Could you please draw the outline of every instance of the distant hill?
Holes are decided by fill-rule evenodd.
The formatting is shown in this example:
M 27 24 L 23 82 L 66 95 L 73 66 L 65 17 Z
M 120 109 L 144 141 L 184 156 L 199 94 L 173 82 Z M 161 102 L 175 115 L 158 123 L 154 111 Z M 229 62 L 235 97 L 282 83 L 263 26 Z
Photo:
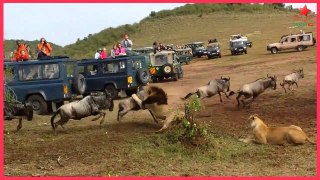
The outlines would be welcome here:
M 15 39 L 11 39 L 9 40 L 5 40 L 4 43 L 4 51 L 5 57 L 9 58 L 10 52 L 17 49 L 16 41 Z M 39 40 L 29 41 L 22 40 L 20 41 L 24 42 L 30 46 L 31 50 L 31 55 L 35 55 L 36 49 L 37 49 L 37 45 L 39 42 Z M 51 42 L 49 42 L 52 47 L 54 51 L 53 54 L 55 54 L 55 51 L 60 51 L 58 50 L 62 49 L 62 46 L 57 45 Z
M 241 33 L 245 35 L 251 36 L 251 38 L 259 40 L 259 33 L 263 33 L 264 40 L 270 39 L 270 41 L 278 40 L 282 34 L 296 33 L 299 30 L 287 28 L 293 25 L 294 21 L 292 17 L 293 13 L 297 11 L 291 7 L 284 7 L 284 3 L 264 4 L 229 4 L 189 4 L 170 10 L 165 10 L 157 12 L 150 12 L 150 15 L 139 22 L 134 24 L 126 24 L 115 28 L 113 27 L 105 29 L 97 33 L 90 34 L 85 37 L 79 37 L 75 43 L 66 46 L 62 48 L 56 47 L 54 51 L 54 55 L 66 55 L 76 59 L 89 58 L 93 58 L 96 50 L 102 47 L 106 47 L 109 55 L 113 44 L 121 41 L 124 33 L 128 33 L 131 40 L 133 40 L 133 47 L 135 48 L 147 46 L 151 46 L 154 41 L 161 42 L 167 44 L 181 44 L 194 41 L 201 41 L 206 42 L 210 38 L 216 38 L 220 41 L 227 41 L 222 43 L 222 45 L 227 42 L 231 34 Z M 313 31 L 312 27 L 300 27 L 307 31 Z M 5 42 L 5 50 L 7 53 L 7 46 Z

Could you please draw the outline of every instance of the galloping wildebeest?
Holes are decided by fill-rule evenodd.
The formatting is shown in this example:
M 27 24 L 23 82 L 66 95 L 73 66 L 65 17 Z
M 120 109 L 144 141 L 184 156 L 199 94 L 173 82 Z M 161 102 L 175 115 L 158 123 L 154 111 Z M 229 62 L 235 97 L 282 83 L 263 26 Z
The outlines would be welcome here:
M 249 104 L 253 102 L 257 96 L 263 92 L 268 88 L 273 88 L 275 91 L 276 87 L 276 76 L 271 76 L 267 75 L 267 78 L 261 78 L 251 83 L 243 85 L 237 93 L 238 93 L 238 96 L 236 97 L 238 104 L 238 108 L 240 105 L 239 98 L 243 95 L 245 98 L 240 101 L 243 103 L 243 107 L 244 107 Z M 252 97 L 252 100 L 247 102 L 247 104 L 246 104 L 244 100 L 249 98 Z M 235 94 L 232 90 L 229 94 L 229 96 Z
M 94 121 L 98 120 L 102 115 L 103 117 L 100 122 L 101 125 L 104 121 L 106 113 L 101 110 L 109 109 L 109 111 L 113 111 L 114 104 L 110 94 L 105 94 L 107 95 L 97 95 L 99 96 L 90 95 L 85 97 L 81 100 L 79 101 L 75 101 L 61 106 L 54 114 L 51 119 L 51 124 L 55 134 L 56 134 L 56 129 L 59 124 L 61 127 L 71 119 L 76 120 L 80 120 L 83 118 L 90 116 L 93 116 L 100 115 L 91 120 Z M 58 121 L 54 123 L 54 119 L 59 113 L 60 117 L 59 121 Z
M 19 123 L 17 127 L 17 131 L 19 131 L 22 127 L 22 117 L 24 117 L 29 121 L 31 121 L 33 117 L 33 109 L 31 104 L 29 103 L 21 104 L 23 103 L 13 102 L 6 102 L 5 100 L 4 105 L 4 120 L 6 120 L 19 119 Z
M 184 98 L 181 99 L 185 99 L 184 100 L 190 97 L 191 95 L 196 94 L 198 98 L 200 98 L 202 99 L 207 97 L 208 98 L 213 96 L 217 94 L 219 94 L 220 98 L 220 102 L 222 102 L 221 93 L 221 92 L 225 94 L 227 98 L 229 98 L 226 92 L 228 92 L 230 88 L 230 77 L 226 78 L 223 78 L 222 75 L 220 79 L 210 80 L 207 85 L 199 87 L 195 92 L 187 94 Z
M 130 97 L 126 99 L 120 102 L 119 101 L 119 106 L 117 120 L 120 121 L 122 117 L 130 111 L 136 111 L 141 110 L 140 106 L 137 103 L 132 97 Z M 139 89 L 136 95 L 137 95 L 139 99 L 144 99 L 148 96 L 155 93 L 156 90 L 157 92 L 158 87 L 152 86 L 148 86 L 150 87 L 145 87 L 140 90 L 140 87 Z M 158 124 L 158 122 L 150 110 L 149 111 L 153 118 L 156 123 Z
M 166 94 L 162 88 L 152 86 L 147 89 L 147 96 L 145 96 L 141 99 L 135 94 L 132 95 L 133 100 L 134 99 L 141 109 L 148 109 L 153 114 L 155 118 L 158 118 L 164 120 L 164 123 L 161 129 L 156 132 L 162 132 L 166 129 L 167 129 L 171 122 L 178 119 L 182 119 L 185 115 L 185 113 L 181 111 L 173 111 L 173 110 L 169 108 L 167 100 L 168 100 L 167 94 Z
M 297 84 L 296 85 L 298 89 L 298 84 L 296 83 L 300 80 L 298 79 L 304 78 L 304 73 L 302 68 L 288 75 L 286 75 L 283 81 L 283 84 L 280 83 L 280 84 L 283 88 L 285 91 L 286 94 L 287 92 L 285 86 L 287 83 L 288 85 L 288 89 L 293 93 L 292 89 L 290 88 L 293 84 Z

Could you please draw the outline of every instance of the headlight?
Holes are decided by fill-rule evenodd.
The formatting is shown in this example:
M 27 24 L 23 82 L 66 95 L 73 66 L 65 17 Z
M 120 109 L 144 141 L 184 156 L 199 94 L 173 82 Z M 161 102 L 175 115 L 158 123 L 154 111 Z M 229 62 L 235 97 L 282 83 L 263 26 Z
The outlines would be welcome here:
M 237 50 L 237 48 L 234 48 L 234 50 Z
M 219 51 L 221 50 L 217 50 L 217 53 L 221 52 Z
M 244 49 L 248 48 L 246 47 L 245 45 Z

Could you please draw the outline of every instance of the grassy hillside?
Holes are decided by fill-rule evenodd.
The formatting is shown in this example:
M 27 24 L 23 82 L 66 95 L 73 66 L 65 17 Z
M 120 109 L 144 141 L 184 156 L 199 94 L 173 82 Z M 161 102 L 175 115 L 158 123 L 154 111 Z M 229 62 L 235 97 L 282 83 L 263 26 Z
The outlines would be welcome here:
M 54 53 L 57 55 L 67 55 L 76 59 L 93 57 L 96 49 L 106 47 L 109 51 L 114 43 L 121 41 L 124 33 L 128 33 L 134 44 L 134 48 L 147 46 L 151 46 L 154 41 L 161 42 L 167 44 L 169 43 L 181 45 L 193 41 L 202 41 L 206 42 L 210 38 L 216 38 L 222 43 L 223 48 L 227 49 L 228 38 L 232 34 L 241 33 L 248 36 L 256 46 L 257 42 L 264 46 L 270 42 L 278 41 L 281 35 L 299 32 L 300 28 L 306 31 L 315 31 L 315 27 L 307 27 L 292 29 L 288 28 L 295 23 L 293 18 L 295 10 L 291 13 L 289 8 L 283 8 L 281 4 L 275 5 L 269 4 L 267 5 L 253 4 L 188 4 L 171 10 L 165 10 L 158 12 L 150 12 L 150 15 L 139 22 L 131 25 L 127 24 L 114 28 L 108 28 L 94 34 L 90 34 L 83 39 L 79 39 L 73 44 L 68 45 L 60 49 L 56 47 Z M 311 20 L 315 23 L 315 17 Z M 261 36 L 263 33 L 263 39 Z
M 16 40 L 10 39 L 12 40 L 5 40 L 4 43 L 4 49 L 5 57 L 9 57 L 10 52 L 17 49 Z M 35 41 L 23 41 L 30 46 L 32 54 L 31 52 L 31 54 L 34 55 L 36 51 L 37 47 L 37 44 L 40 42 L 37 40 L 33 40 Z M 54 50 L 55 51 L 60 51 L 58 50 L 63 48 L 62 47 L 51 42 L 49 42 L 52 47 Z M 53 53 L 55 54 L 54 51 Z

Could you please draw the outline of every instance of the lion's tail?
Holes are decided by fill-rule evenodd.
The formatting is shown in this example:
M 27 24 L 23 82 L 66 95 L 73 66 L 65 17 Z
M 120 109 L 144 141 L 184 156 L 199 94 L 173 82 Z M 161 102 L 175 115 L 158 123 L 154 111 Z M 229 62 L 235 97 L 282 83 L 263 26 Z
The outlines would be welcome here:
M 306 139 L 309 143 L 314 144 L 316 144 L 316 142 L 312 141 L 308 136 Z

